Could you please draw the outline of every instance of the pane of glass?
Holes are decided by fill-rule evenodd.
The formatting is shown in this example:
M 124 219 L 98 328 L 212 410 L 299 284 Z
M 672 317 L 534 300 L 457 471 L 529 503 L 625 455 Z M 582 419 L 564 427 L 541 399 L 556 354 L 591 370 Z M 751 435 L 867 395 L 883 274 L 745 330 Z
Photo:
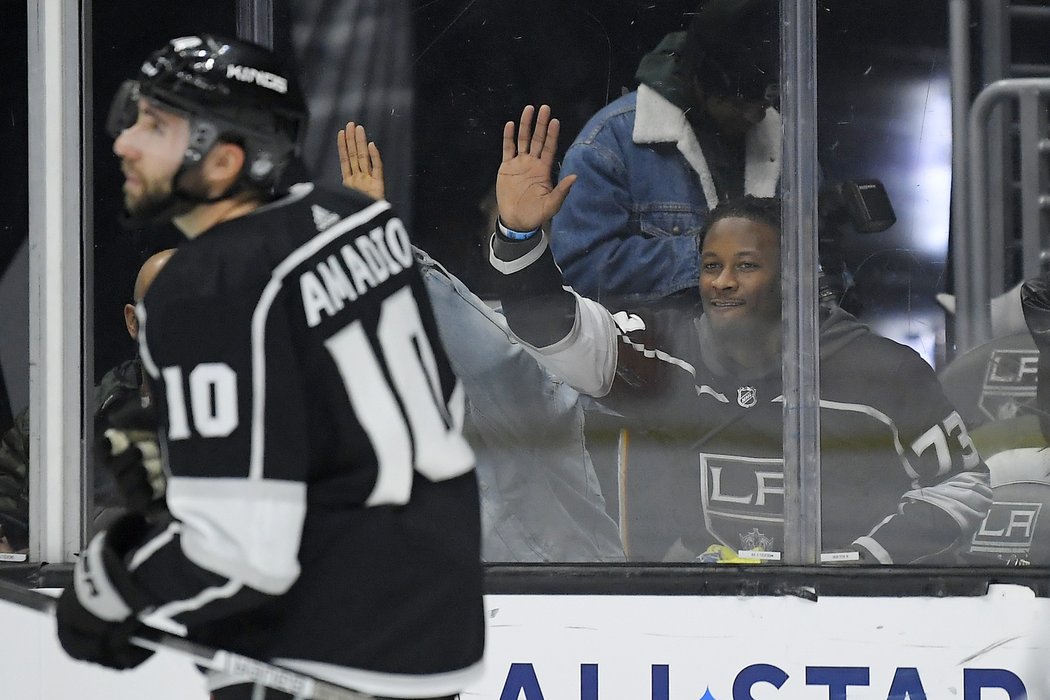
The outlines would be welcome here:
M 1050 565 L 1050 550 L 1046 549 L 1047 449 L 1050 426 L 1045 420 L 1050 400 L 1043 385 L 1050 376 L 1050 366 L 1041 352 L 1045 328 L 1046 243 L 1050 238 L 1050 222 L 1045 195 L 1050 189 L 1050 171 L 1046 157 L 1050 71 L 1042 38 L 1050 24 L 1050 11 L 1044 3 L 980 3 L 968 16 L 966 3 L 952 3 L 953 42 L 966 57 L 962 41 L 969 40 L 973 62 L 955 78 L 969 128 L 955 131 L 963 146 L 956 154 L 957 186 L 953 211 L 951 275 L 943 301 L 949 309 L 947 363 L 940 376 L 971 430 L 972 439 L 989 466 L 993 501 L 986 518 L 967 543 L 966 561 L 973 565 Z M 969 32 L 964 28 L 972 21 L 981 31 Z
M 0 562 L 21 557 L 15 553 L 28 547 L 28 489 L 29 319 L 28 310 L 29 288 L 27 240 L 28 226 L 28 148 L 27 17 L 25 3 L 1 3 L 0 8 L 0 26 L 5 27 L 5 40 L 0 48 L 0 64 L 9 68 L 10 74 L 0 85 L 0 161 L 4 166 L 0 171 L 0 190 L 6 193 L 4 206 L 0 212 L 0 436 Z
M 127 229 L 120 224 L 123 177 L 112 151 L 113 139 L 105 130 L 109 106 L 122 81 L 134 75 L 146 56 L 165 45 L 172 38 L 199 32 L 203 26 L 219 34 L 235 35 L 235 2 L 218 3 L 195 0 L 176 4 L 158 5 L 128 1 L 92 4 L 92 95 L 94 102 L 92 135 L 93 229 L 93 340 L 92 351 L 94 392 L 92 403 L 96 433 L 104 429 L 116 414 L 142 404 L 144 388 L 134 335 L 138 331 L 129 305 L 145 293 L 159 261 L 154 254 L 177 246 L 181 236 L 171 224 Z M 123 501 L 112 479 L 103 468 L 96 469 L 91 457 L 88 466 L 88 536 L 110 524 L 123 510 Z M 137 27 L 135 32 L 126 31 L 129 26 Z
M 533 3 L 329 2 L 296 3 L 277 35 L 297 51 L 315 118 L 305 149 L 306 165 L 321 183 L 340 184 L 335 134 L 350 120 L 364 125 L 387 163 L 386 196 L 407 214 L 451 357 L 467 383 L 470 434 L 480 460 L 487 561 L 622 561 L 691 561 L 768 561 L 783 548 L 783 455 L 778 346 L 783 329 L 776 275 L 768 276 L 764 226 L 780 225 L 744 208 L 728 218 L 748 222 L 708 238 L 710 268 L 701 268 L 696 242 L 715 200 L 777 193 L 781 129 L 767 110 L 779 104 L 776 2 L 710 3 L 696 24 L 697 1 Z M 936 295 L 948 288 L 951 103 L 946 8 L 893 0 L 890 5 L 844 2 L 819 7 L 817 152 L 821 168 L 820 305 L 832 328 L 822 336 L 823 406 L 823 550 L 851 555 L 859 549 L 877 561 L 957 564 L 966 559 L 951 544 L 976 532 L 989 504 L 969 431 L 985 408 L 935 379 L 959 353 Z M 624 367 L 613 393 L 597 399 L 576 394 L 505 337 L 492 313 L 504 278 L 488 262 L 502 126 L 526 105 L 546 103 L 562 122 L 555 174 L 578 176 L 568 200 L 549 226 L 551 249 L 569 285 L 613 310 L 626 309 L 619 355 L 650 349 L 642 369 Z M 95 7 L 95 225 L 94 382 L 135 355 L 118 313 L 131 298 L 136 271 L 149 254 L 178 242 L 172 228 L 119 232 L 120 178 L 101 124 L 110 96 L 146 53 L 174 35 L 197 30 L 208 12 L 212 27 L 233 34 L 233 8 L 182 5 L 160 18 L 149 8 L 150 35 L 126 36 L 128 6 Z M 847 311 L 887 342 L 866 334 L 863 349 L 848 344 L 861 330 L 839 314 Z M 1031 343 L 1027 361 L 1012 356 L 1032 398 Z M 660 390 L 641 389 L 651 373 L 675 376 Z M 996 402 L 1024 403 L 1021 394 L 998 392 Z M 751 261 L 741 262 L 740 240 L 752 240 Z M 703 269 L 710 270 L 710 292 L 702 309 Z M 815 274 L 817 260 L 801 261 L 798 274 Z M 976 383 L 985 365 L 963 374 Z M 725 269 L 741 278 L 716 282 Z M 554 315 L 540 325 L 557 329 Z
M 688 321 L 671 325 L 681 336 L 648 338 L 670 358 L 685 359 L 693 376 L 675 385 L 693 398 L 666 393 L 657 401 L 584 400 L 589 446 L 603 497 L 633 560 L 694 559 L 716 545 L 705 559 L 738 561 L 741 548 L 757 560 L 783 547 L 780 415 L 758 416 L 782 392 L 775 362 L 762 357 L 759 325 L 725 349 L 698 350 L 692 322 L 699 275 L 692 241 L 707 215 L 687 198 L 713 199 L 703 188 L 741 191 L 757 179 L 741 176 L 742 140 L 704 135 L 694 144 L 639 130 L 630 105 L 612 121 L 590 120 L 608 102 L 631 105 L 650 89 L 668 102 L 690 98 L 659 72 L 689 54 L 668 46 L 643 61 L 667 33 L 688 28 L 694 3 L 624 4 L 613 10 L 552 3 L 546 15 L 474 5 L 461 15 L 439 3 L 427 3 L 416 12 L 416 91 L 426 116 L 416 120 L 416 240 L 485 299 L 494 296 L 497 283 L 484 261 L 491 214 L 483 214 L 493 178 L 497 125 L 517 117 L 524 102 L 549 102 L 563 121 L 558 156 L 562 171 L 580 177 L 551 228 L 551 247 L 566 280 L 578 291 L 617 308 L 637 309 L 650 332 L 667 321 L 647 321 L 653 311 Z M 944 316 L 934 299 L 946 274 L 951 149 L 946 10 L 901 2 L 890 11 L 860 3 L 830 3 L 820 9 L 818 138 L 825 193 L 820 238 L 822 306 L 841 306 L 895 345 L 865 335 L 863 360 L 835 353 L 834 330 L 822 345 L 830 372 L 849 372 L 821 390 L 826 400 L 847 403 L 849 410 L 824 408 L 823 549 L 855 555 L 856 544 L 906 503 L 905 513 L 871 535 L 864 552 L 876 560 L 909 563 L 939 552 L 976 528 L 986 505 L 967 432 L 940 391 L 934 372 L 945 364 Z M 705 72 L 706 87 L 776 99 L 775 80 L 743 79 L 764 45 L 754 37 L 758 23 L 712 32 L 730 17 L 710 16 L 708 55 L 725 55 Z M 733 287 L 711 298 L 710 309 L 731 309 L 742 300 Z M 677 255 L 643 257 L 643 244 L 679 246 Z M 716 118 L 707 103 L 674 123 Z M 725 364 L 749 360 L 767 369 L 730 369 Z M 702 166 L 689 164 L 682 152 L 705 154 Z M 813 274 L 815 261 L 801 261 L 799 274 Z M 936 561 L 954 564 L 958 553 L 950 551 Z M 623 240 L 638 242 L 638 249 L 620 248 Z M 712 272 L 727 264 L 713 258 Z M 476 51 L 485 61 L 464 60 Z
M 819 17 L 819 155 L 824 174 L 821 232 L 822 304 L 848 310 L 877 334 L 897 344 L 850 342 L 844 328 L 822 330 L 821 367 L 824 549 L 859 548 L 866 560 L 897 564 L 966 565 L 968 544 L 990 506 L 987 473 L 968 430 L 975 427 L 973 406 L 946 382 L 943 389 L 933 372 L 942 371 L 955 352 L 946 343 L 945 314 L 936 297 L 947 288 L 952 174 L 952 117 L 947 4 L 882 3 L 830 3 Z M 836 446 L 846 454 L 837 459 L 829 455 Z M 968 381 L 982 381 L 972 372 Z
M 780 126 L 765 110 L 776 101 L 778 54 L 776 5 L 764 2 L 737 17 L 722 3 L 695 24 L 694 43 L 685 40 L 698 3 L 541 3 L 537 8 L 478 2 L 465 11 L 446 3 L 421 3 L 416 15 L 417 165 L 414 186 L 417 242 L 479 295 L 492 300 L 501 280 L 486 263 L 501 124 L 518 118 L 524 104 L 549 103 L 562 124 L 557 159 L 561 174 L 579 178 L 550 228 L 551 249 L 568 284 L 614 311 L 626 309 L 647 323 L 630 331 L 636 345 L 619 344 L 622 359 L 646 346 L 661 351 L 624 372 L 602 400 L 580 397 L 594 477 L 572 462 L 567 446 L 550 440 L 540 412 L 527 417 L 527 439 L 545 447 L 535 467 L 526 462 L 530 454 L 482 455 L 480 473 L 495 520 L 486 523 L 487 535 L 513 541 L 522 554 L 504 551 L 500 560 L 596 559 L 595 548 L 572 550 L 573 541 L 606 533 L 610 515 L 631 561 L 737 560 L 736 549 L 780 549 L 783 479 L 780 475 L 780 392 L 754 378 L 726 389 L 700 361 L 697 334 L 699 263 L 696 241 L 710 205 L 746 191 L 769 195 L 776 193 Z M 759 315 L 769 315 L 769 338 L 780 338 L 776 258 L 769 261 L 770 280 L 756 292 Z M 503 377 L 478 390 L 488 399 L 529 389 Z M 740 418 L 758 404 L 772 417 L 759 427 Z M 754 167 L 744 170 L 748 130 L 754 134 Z M 503 418 L 484 428 L 508 432 Z M 701 80 L 693 81 L 692 65 L 703 65 Z M 628 381 L 629 371 L 654 374 Z M 745 453 L 732 447 L 742 442 L 754 449 Z

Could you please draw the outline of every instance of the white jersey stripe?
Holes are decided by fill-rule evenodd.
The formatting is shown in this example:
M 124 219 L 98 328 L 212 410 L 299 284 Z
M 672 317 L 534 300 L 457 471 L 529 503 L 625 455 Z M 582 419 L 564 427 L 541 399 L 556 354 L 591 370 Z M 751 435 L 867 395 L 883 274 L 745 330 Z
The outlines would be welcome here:
M 298 553 L 306 509 L 306 483 L 266 479 L 247 483 L 241 478 L 177 477 L 169 480 L 167 500 L 172 515 L 182 523 L 179 544 L 184 555 L 197 566 L 232 580 L 238 580 L 257 590 L 273 595 L 283 594 L 297 579 L 300 572 Z
M 541 230 L 540 234 L 541 238 L 540 242 L 537 246 L 521 257 L 509 262 L 500 260 L 496 255 L 493 247 L 496 234 L 494 232 L 489 239 L 489 262 L 495 269 L 504 275 L 509 275 L 520 271 L 526 268 L 541 257 L 548 247 L 548 238 L 547 233 Z
M 684 370 L 695 378 L 696 374 L 695 366 L 685 361 L 660 350 L 647 348 L 643 345 L 631 341 L 628 336 L 622 334 L 621 339 L 623 343 L 640 352 L 647 357 L 657 359 L 676 366 Z
M 916 487 L 920 476 L 911 464 L 906 454 L 905 449 L 900 441 L 898 430 L 894 420 L 884 413 L 869 405 L 826 400 L 822 399 L 819 403 L 821 408 L 832 410 L 860 413 L 870 416 L 890 429 L 895 450 L 900 458 L 903 469 L 914 480 Z M 783 395 L 776 397 L 773 401 L 783 403 Z
M 128 570 L 133 572 L 145 561 L 157 551 L 173 540 L 175 536 L 181 532 L 181 523 L 177 521 L 172 521 L 166 529 L 148 541 L 135 552 L 128 566 Z
M 192 598 L 178 601 L 173 601 L 157 608 L 152 614 L 162 617 L 171 619 L 180 614 L 196 610 L 201 608 L 213 601 L 232 597 L 244 587 L 240 581 L 231 580 L 222 586 L 207 588 Z
M 141 300 L 136 303 L 135 310 L 139 328 L 137 336 L 139 347 L 139 354 L 141 362 L 149 375 L 157 381 L 160 377 L 160 373 L 153 359 L 148 346 L 146 330 L 146 326 L 147 316 L 143 302 Z
M 688 372 L 695 380 L 696 376 L 696 369 L 691 363 L 660 350 L 650 349 L 641 344 L 633 342 L 627 335 L 620 335 L 622 342 L 632 348 L 640 352 L 647 357 L 657 359 L 676 366 Z M 694 385 L 697 396 L 708 395 L 723 403 L 729 403 L 728 397 L 706 384 L 699 386 Z M 633 327 L 628 327 L 621 323 L 621 314 L 618 314 L 614 317 L 622 330 L 637 330 Z M 632 315 L 631 317 L 622 317 L 625 322 L 638 317 Z

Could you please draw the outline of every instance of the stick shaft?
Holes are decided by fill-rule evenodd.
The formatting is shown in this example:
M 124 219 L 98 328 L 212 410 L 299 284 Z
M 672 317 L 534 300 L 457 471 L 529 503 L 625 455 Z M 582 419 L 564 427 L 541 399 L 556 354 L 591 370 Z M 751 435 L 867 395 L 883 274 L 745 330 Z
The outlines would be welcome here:
M 231 652 L 206 646 L 147 627 L 130 640 L 135 646 L 152 651 L 164 649 L 189 657 L 198 665 L 208 669 L 243 678 L 306 700 L 375 700 L 373 696 L 326 682 L 296 671 Z M 57 602 L 52 596 L 27 588 L 0 579 L 0 599 L 30 609 L 47 614 L 53 614 Z

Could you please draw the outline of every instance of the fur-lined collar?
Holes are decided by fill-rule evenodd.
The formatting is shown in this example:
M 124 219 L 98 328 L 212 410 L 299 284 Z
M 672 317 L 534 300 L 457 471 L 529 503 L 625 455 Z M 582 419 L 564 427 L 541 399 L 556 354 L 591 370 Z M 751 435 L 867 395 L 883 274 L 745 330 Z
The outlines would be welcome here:
M 637 104 L 632 138 L 635 144 L 660 143 L 674 143 L 698 175 L 709 207 L 713 208 L 720 200 L 702 150 L 684 111 L 643 83 L 637 90 Z M 745 192 L 760 197 L 775 197 L 780 176 L 781 162 L 782 124 L 780 113 L 771 107 L 763 120 L 746 134 Z

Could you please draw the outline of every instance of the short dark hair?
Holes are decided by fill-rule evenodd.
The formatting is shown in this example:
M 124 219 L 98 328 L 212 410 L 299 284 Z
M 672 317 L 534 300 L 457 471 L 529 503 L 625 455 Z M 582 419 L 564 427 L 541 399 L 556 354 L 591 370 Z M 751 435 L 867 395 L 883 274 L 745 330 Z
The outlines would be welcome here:
M 697 236 L 696 242 L 698 251 L 702 250 L 704 240 L 707 234 L 714 224 L 723 219 L 738 217 L 766 224 L 775 230 L 779 237 L 782 225 L 781 210 L 781 199 L 777 197 L 758 197 L 750 195 L 746 195 L 722 201 L 710 211 L 704 224 Z
M 689 69 L 705 91 L 713 95 L 766 101 L 769 97 L 769 88 L 779 83 L 779 0 L 704 0 L 700 4 L 687 29 L 683 54 Z

